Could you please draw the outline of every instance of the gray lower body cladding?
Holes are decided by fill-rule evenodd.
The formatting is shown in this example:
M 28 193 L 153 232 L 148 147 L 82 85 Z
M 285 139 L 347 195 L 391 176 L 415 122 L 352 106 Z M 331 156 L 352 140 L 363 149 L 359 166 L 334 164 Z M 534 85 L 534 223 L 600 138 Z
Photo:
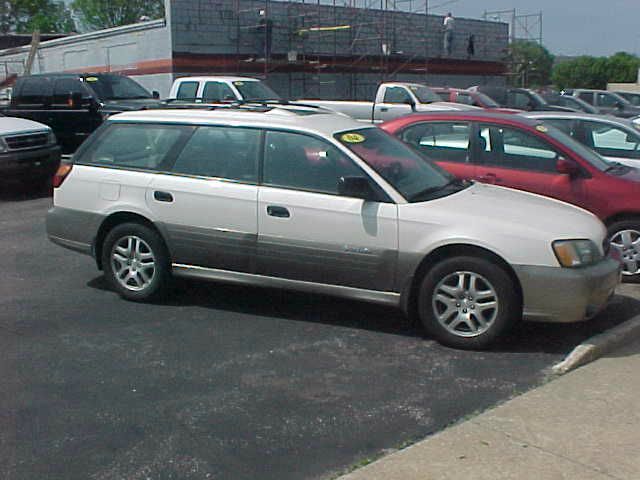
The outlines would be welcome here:
M 526 266 L 513 266 L 522 286 L 524 310 L 523 315 L 525 320 L 565 323 L 580 321 L 588 319 L 594 316 L 604 307 L 614 291 L 620 280 L 620 263 L 614 259 L 608 258 L 594 265 L 580 268 L 569 268 Z

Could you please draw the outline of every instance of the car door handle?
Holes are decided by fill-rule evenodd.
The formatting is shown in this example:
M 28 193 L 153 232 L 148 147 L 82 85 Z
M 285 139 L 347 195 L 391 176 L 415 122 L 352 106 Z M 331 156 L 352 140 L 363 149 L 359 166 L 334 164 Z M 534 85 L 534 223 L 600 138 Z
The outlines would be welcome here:
M 267 206 L 267 214 L 270 216 L 284 218 L 288 218 L 290 217 L 290 213 L 288 209 L 284 207 L 278 206 L 273 206 L 269 205 L 271 206 Z
M 492 184 L 497 182 L 501 180 L 501 179 L 496 176 L 496 175 L 492 173 L 488 173 L 484 175 L 483 175 L 477 178 L 482 182 L 486 183 L 490 183 Z
M 390 109 L 387 107 L 381 107 L 380 110 L 382 112 L 386 112 Z
M 162 202 L 166 202 L 170 203 L 174 201 L 172 194 L 168 192 L 160 191 L 154 191 L 154 199 L 157 201 Z

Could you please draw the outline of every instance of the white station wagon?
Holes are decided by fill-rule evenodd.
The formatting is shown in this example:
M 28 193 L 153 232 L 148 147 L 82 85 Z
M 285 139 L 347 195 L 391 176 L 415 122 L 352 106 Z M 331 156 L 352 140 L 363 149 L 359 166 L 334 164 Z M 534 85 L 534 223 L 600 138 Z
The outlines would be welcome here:
M 484 348 L 521 319 L 572 323 L 592 317 L 605 305 L 620 280 L 620 262 L 604 252 L 606 229 L 593 214 L 558 201 L 509 189 L 474 183 L 461 183 L 385 132 L 342 116 L 292 106 L 221 107 L 213 110 L 152 110 L 114 115 L 80 148 L 70 163 L 61 166 L 54 180 L 54 205 L 47 215 L 48 238 L 58 244 L 93 256 L 115 290 L 126 299 L 143 300 L 162 294 L 172 275 L 315 292 L 392 305 L 420 319 L 428 333 L 444 344 L 462 348 Z

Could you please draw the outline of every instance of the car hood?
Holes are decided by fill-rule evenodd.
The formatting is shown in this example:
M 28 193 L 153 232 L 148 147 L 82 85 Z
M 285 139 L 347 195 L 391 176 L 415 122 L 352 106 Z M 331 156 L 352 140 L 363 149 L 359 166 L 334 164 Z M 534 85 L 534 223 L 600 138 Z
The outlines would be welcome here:
M 49 127 L 43 124 L 30 120 L 12 117 L 0 117 L 0 135 L 15 134 L 36 131 L 49 130 Z
M 141 110 L 152 107 L 160 106 L 161 101 L 157 99 L 132 99 L 130 100 L 107 100 L 103 102 L 104 106 L 102 108 L 103 111 L 112 112 L 117 112 Z
M 412 235 L 429 239 L 424 243 L 432 245 L 455 243 L 470 243 L 492 250 L 510 262 L 516 264 L 558 265 L 552 250 L 552 241 L 564 239 L 591 239 L 601 247 L 607 230 L 597 217 L 585 210 L 563 202 L 538 195 L 502 187 L 475 183 L 469 187 L 457 193 L 434 200 L 404 205 L 399 208 L 401 222 L 414 226 Z

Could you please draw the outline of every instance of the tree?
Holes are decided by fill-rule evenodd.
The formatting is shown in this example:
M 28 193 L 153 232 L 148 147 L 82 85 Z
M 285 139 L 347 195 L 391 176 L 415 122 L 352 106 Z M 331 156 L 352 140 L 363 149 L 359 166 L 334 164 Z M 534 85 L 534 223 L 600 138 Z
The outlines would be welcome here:
M 144 16 L 151 18 L 151 19 L 160 18 L 164 15 L 164 0 L 74 0 L 72 4 L 72 8 L 79 16 L 85 25 L 93 29 L 101 29 L 136 23 Z
M 75 30 L 75 24 L 71 16 L 71 12 L 63 3 L 59 3 L 52 0 L 10 0 L 6 1 L 0 0 L 0 30 L 4 33 L 10 32 L 23 33 L 30 33 L 36 29 L 43 33 L 67 33 Z
M 554 67 L 552 78 L 554 84 L 560 89 L 569 88 L 588 88 L 605 89 L 608 83 L 621 82 L 634 82 L 637 77 L 638 68 L 640 68 L 640 60 L 637 56 L 622 52 L 620 52 L 610 57 L 600 57 L 582 56 L 559 64 Z
M 553 67 L 554 57 L 545 47 L 535 42 L 523 40 L 516 40 L 509 47 L 509 62 L 511 66 L 511 83 L 515 86 L 531 86 L 538 87 L 547 85 L 550 83 L 552 67 Z

